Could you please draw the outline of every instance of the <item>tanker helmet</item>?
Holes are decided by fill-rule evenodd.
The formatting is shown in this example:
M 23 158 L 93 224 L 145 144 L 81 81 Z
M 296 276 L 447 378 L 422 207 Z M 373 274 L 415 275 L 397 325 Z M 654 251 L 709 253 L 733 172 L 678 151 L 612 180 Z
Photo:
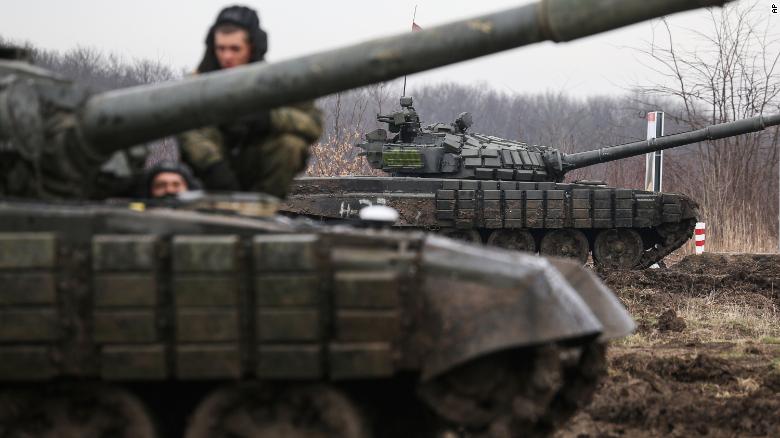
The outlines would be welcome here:
M 231 24 L 239 27 L 247 31 L 252 49 L 250 62 L 257 62 L 263 60 L 268 47 L 268 39 L 267 34 L 260 26 L 259 16 L 254 9 L 244 6 L 234 5 L 221 10 L 214 23 L 210 28 L 207 34 L 206 41 L 206 49 L 202 60 L 198 68 L 198 73 L 204 73 L 220 69 L 214 50 L 214 36 L 215 32 L 219 27 L 227 24 Z

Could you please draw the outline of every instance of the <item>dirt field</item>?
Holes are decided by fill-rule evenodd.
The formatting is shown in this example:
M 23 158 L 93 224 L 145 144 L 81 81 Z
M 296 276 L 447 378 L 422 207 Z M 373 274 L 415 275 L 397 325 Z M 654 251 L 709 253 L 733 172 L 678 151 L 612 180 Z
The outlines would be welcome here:
M 674 436 L 780 436 L 780 255 L 730 255 L 706 254 L 702 256 L 689 256 L 667 269 L 630 272 L 600 272 L 601 277 L 616 291 L 640 326 L 635 334 L 612 345 L 609 357 L 609 374 L 589 406 L 556 435 L 560 438 Z

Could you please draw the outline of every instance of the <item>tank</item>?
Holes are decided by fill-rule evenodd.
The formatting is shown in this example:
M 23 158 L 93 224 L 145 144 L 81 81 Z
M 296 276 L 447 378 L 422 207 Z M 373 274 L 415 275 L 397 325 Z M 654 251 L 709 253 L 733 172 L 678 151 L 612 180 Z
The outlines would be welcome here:
M 629 333 L 634 325 L 618 301 L 592 274 L 564 260 L 544 260 L 513 252 L 474 246 L 423 233 L 318 226 L 277 217 L 253 217 L 219 213 L 202 206 L 236 204 L 264 202 L 263 199 L 202 199 L 197 204 L 137 211 L 138 204 L 49 203 L 3 200 L 0 204 L 0 357 L 0 428 L 6 436 L 49 436 L 56 431 L 73 430 L 73 436 L 185 437 L 240 436 L 434 436 L 447 430 L 465 430 L 478 435 L 496 429 L 531 434 L 548 432 L 571 415 L 587 398 L 604 370 L 604 342 Z M 511 407 L 519 403 L 526 408 L 514 413 Z
M 391 177 L 349 177 L 299 178 L 281 210 L 327 220 L 352 219 L 364 205 L 382 204 L 397 209 L 400 214 L 395 226 L 437 231 L 446 235 L 506 248 L 557 256 L 573 257 L 584 263 L 591 254 L 596 265 L 620 269 L 646 268 L 660 261 L 691 238 L 696 221 L 697 203 L 683 194 L 651 192 L 611 187 L 600 181 L 563 182 L 567 172 L 575 169 L 693 143 L 758 131 L 780 124 L 780 115 L 767 115 L 714 125 L 698 130 L 568 155 L 553 147 L 532 145 L 469 131 L 473 116 L 464 112 L 452 123 L 435 123 L 423 127 L 411 97 L 401 97 L 401 111 L 377 117 L 389 127 L 365 134 L 365 143 L 358 144 L 371 167 L 389 173 Z
M 94 200 L 102 166 L 112 153 L 181 130 L 222 122 L 257 111 L 543 39 L 565 40 L 594 33 L 655 16 L 700 6 L 700 1 L 667 1 L 650 6 L 640 1 L 601 2 L 609 16 L 592 7 L 572 10 L 570 2 L 548 1 L 411 35 L 405 35 L 275 64 L 255 65 L 169 83 L 96 94 L 20 60 L 0 60 L 0 377 L 0 436 L 188 437 L 323 436 L 512 436 L 548 433 L 589 397 L 604 369 L 606 341 L 629 334 L 634 324 L 615 296 L 589 272 L 567 260 L 534 258 L 517 252 L 471 245 L 424 233 L 324 225 L 275 215 L 277 201 L 261 194 L 208 195 L 166 204 L 117 200 Z

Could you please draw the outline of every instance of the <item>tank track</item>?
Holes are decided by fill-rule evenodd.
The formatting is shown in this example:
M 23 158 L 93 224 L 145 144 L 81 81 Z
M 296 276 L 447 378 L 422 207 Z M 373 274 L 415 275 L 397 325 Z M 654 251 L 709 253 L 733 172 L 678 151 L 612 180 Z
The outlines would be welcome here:
M 638 269 L 645 269 L 659 262 L 665 257 L 675 250 L 682 246 L 690 237 L 693 233 L 697 219 L 693 218 L 679 223 L 669 224 L 671 226 L 662 226 L 657 229 L 662 241 L 655 247 L 645 252 L 642 256 Z
M 42 437 L 79 438 L 84 437 L 115 438 L 156 438 L 155 426 L 143 403 L 131 393 L 119 387 L 92 382 L 54 384 L 44 387 L 22 387 L 7 389 L 0 393 L 0 437 Z
M 645 269 L 655 264 L 660 262 L 668 255 L 680 247 L 690 238 L 693 233 L 697 219 L 693 218 L 677 223 L 669 223 L 659 226 L 656 231 L 658 243 L 652 248 L 644 251 L 638 264 L 631 269 Z M 485 240 L 480 238 L 480 230 L 486 234 L 496 231 L 483 229 L 482 230 L 470 229 L 463 230 L 454 228 L 445 228 L 437 231 L 438 233 L 448 237 L 474 242 L 486 243 Z
M 457 239 L 489 244 L 508 249 L 526 250 L 527 245 L 519 247 L 497 243 L 503 239 L 491 239 L 495 233 L 526 232 L 535 239 L 533 252 L 541 252 L 547 255 L 579 258 L 584 264 L 597 245 L 596 239 L 601 231 L 616 230 L 621 234 L 618 239 L 607 237 L 600 240 L 602 245 L 622 239 L 629 249 L 625 256 L 605 257 L 608 253 L 600 252 L 605 267 L 624 269 L 643 269 L 651 266 L 682 245 L 692 234 L 697 208 L 693 200 L 682 194 L 649 192 L 589 184 L 545 182 L 473 180 L 399 177 L 324 177 L 298 179 L 281 210 L 291 215 L 301 215 L 317 221 L 351 221 L 364 205 L 386 205 L 396 209 L 400 216 L 394 227 L 436 232 Z M 548 239 L 545 252 L 543 238 L 553 233 L 559 233 L 557 237 Z M 576 235 L 561 236 L 559 231 L 572 230 Z M 620 258 L 625 259 L 626 264 L 620 265 Z
M 418 387 L 419 401 L 398 399 L 386 388 L 371 392 L 370 399 L 381 403 L 373 408 L 364 405 L 367 395 L 357 396 L 348 387 L 339 389 L 328 385 L 302 387 L 291 393 L 277 391 L 265 384 L 253 383 L 224 388 L 208 398 L 190 419 L 186 438 L 199 438 L 207 436 L 253 436 L 260 431 L 270 431 L 263 423 L 281 399 L 286 404 L 297 405 L 295 412 L 309 412 L 306 416 L 293 415 L 293 410 L 279 417 L 309 423 L 303 428 L 290 424 L 290 429 L 306 437 L 339 436 L 354 438 L 405 436 L 410 438 L 439 436 L 469 438 L 494 438 L 516 436 L 549 436 L 590 400 L 606 370 L 606 346 L 594 339 L 587 343 L 573 347 L 551 344 L 495 354 L 464 365 Z M 320 406 L 316 409 L 301 409 L 300 389 L 308 394 L 306 404 Z M 419 406 L 412 412 L 406 412 L 402 406 Z M 385 394 L 378 401 L 376 393 Z M 310 415 L 319 410 L 322 415 Z
M 520 352 L 522 359 L 508 355 L 499 355 L 459 368 L 438 381 L 421 389 L 421 396 L 440 417 L 450 420 L 442 436 L 455 436 L 463 438 L 487 438 L 517 436 L 548 436 L 568 420 L 579 409 L 590 402 L 600 380 L 606 373 L 606 345 L 595 341 L 581 346 L 571 347 L 547 345 Z M 500 375 L 504 369 L 495 363 L 503 362 L 510 365 L 512 379 L 504 379 L 498 384 L 484 378 L 486 369 L 492 369 L 493 373 L 488 375 Z
M 343 436 L 349 438 L 361 438 L 393 436 L 422 437 L 441 436 L 467 438 L 532 437 L 549 436 L 590 400 L 606 370 L 606 345 L 592 338 L 583 344 L 572 346 L 551 344 L 497 353 L 465 364 L 419 386 L 417 402 L 407 400 L 410 406 L 419 403 L 428 414 L 420 415 L 421 409 L 415 411 L 416 420 L 399 429 L 387 431 L 384 424 L 404 422 L 404 412 L 399 413 L 397 418 L 389 418 L 388 413 L 399 411 L 378 405 L 381 421 L 374 425 L 357 399 L 353 399 L 350 389 L 320 384 L 297 386 L 286 388 L 272 383 L 248 382 L 223 387 L 205 398 L 190 418 L 185 437 L 194 438 L 217 436 L 251 437 L 289 433 L 303 437 Z M 131 394 L 112 386 L 99 385 L 93 388 L 89 400 L 105 400 L 98 404 L 106 408 L 99 415 L 75 416 L 78 421 L 74 438 L 84 431 L 100 436 L 120 436 L 150 438 L 170 436 L 154 432 L 153 420 Z M 43 436 L 64 424 L 73 427 L 72 421 L 62 422 L 62 413 L 72 411 L 74 406 L 94 406 L 96 402 L 85 403 L 82 396 L 52 411 L 48 405 L 61 397 L 54 397 L 52 392 L 29 391 L 26 399 L 49 401 L 21 406 L 18 390 L 4 394 L 0 416 L 4 421 L 0 431 L 7 433 L 25 433 L 29 436 Z M 377 392 L 372 391 L 371 400 L 376 400 Z M 38 409 L 29 409 L 38 403 Z

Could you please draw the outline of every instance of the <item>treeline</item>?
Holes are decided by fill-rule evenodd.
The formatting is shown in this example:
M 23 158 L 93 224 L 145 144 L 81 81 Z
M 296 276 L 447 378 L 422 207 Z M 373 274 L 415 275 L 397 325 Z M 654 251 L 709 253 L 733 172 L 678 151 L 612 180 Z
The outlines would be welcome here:
M 446 83 L 407 87 L 407 95 L 412 96 L 423 125 L 436 122 L 453 122 L 460 112 L 469 111 L 474 119 L 473 131 L 525 142 L 555 147 L 567 153 L 583 151 L 646 139 L 646 112 L 656 110 L 665 111 L 665 131 L 667 135 L 758 114 L 749 112 L 718 118 L 688 118 L 685 106 L 670 99 L 639 91 L 618 96 L 594 96 L 587 98 L 575 98 L 558 93 L 514 94 L 493 90 L 489 87 Z M 708 244 L 712 250 L 746 251 L 773 251 L 777 250 L 778 222 L 778 150 L 780 131 L 775 127 L 762 132 L 695 144 L 665 151 L 663 191 L 683 193 L 700 203 L 701 220 L 708 223 Z M 347 147 L 361 139 L 360 134 L 385 125 L 376 122 L 376 114 L 398 110 L 402 85 L 397 81 L 329 96 L 320 100 L 326 119 L 325 141 L 331 146 L 327 149 L 317 148 L 309 174 L 324 175 L 355 174 L 355 163 L 363 163 L 358 172 L 366 174 L 372 171 L 357 154 L 360 149 Z M 568 174 L 566 181 L 582 179 L 601 180 L 612 186 L 643 189 L 645 174 L 645 155 L 576 170 Z M 766 107 L 765 113 L 772 113 L 774 107 Z
M 183 73 L 158 60 L 142 59 L 129 59 L 114 53 L 105 53 L 93 47 L 81 46 L 63 52 L 42 49 L 26 42 L 20 43 L 0 36 L 0 44 L 24 48 L 29 54 L 32 63 L 78 83 L 92 91 L 98 92 L 172 80 L 180 78 Z M 178 160 L 178 152 L 172 138 L 167 138 L 147 144 L 151 153 L 146 164 L 151 165 L 161 160 Z
M 671 93 L 650 93 L 645 90 L 618 96 L 598 96 L 575 98 L 558 93 L 515 94 L 494 90 L 488 85 L 467 85 L 451 83 L 417 85 L 411 82 L 406 94 L 412 96 L 423 123 L 452 122 L 460 112 L 469 111 L 475 120 L 470 130 L 534 144 L 553 146 L 569 153 L 645 139 L 647 111 L 661 110 L 666 112 L 666 134 L 674 133 L 756 114 L 748 107 L 741 113 L 718 112 L 716 117 L 699 103 L 682 102 Z M 776 249 L 778 208 L 778 153 L 780 134 L 776 127 L 764 132 L 683 147 L 665 152 L 664 190 L 687 194 L 701 204 L 702 220 L 708 222 L 708 241 L 714 249 L 759 251 Z M 314 175 L 377 174 L 376 170 L 370 169 L 353 146 L 367 132 L 379 126 L 375 115 L 396 110 L 402 86 L 399 80 L 324 97 L 317 102 L 325 114 L 325 135 L 313 148 L 307 173 Z M 128 59 L 83 47 L 61 53 L 29 47 L 34 62 L 98 91 L 174 79 L 181 76 L 180 72 L 157 61 Z M 644 156 L 572 171 L 566 180 L 587 179 L 605 180 L 609 185 L 640 189 L 644 183 Z M 175 145 L 167 141 L 154 145 L 150 162 L 177 157 Z M 761 110 L 770 113 L 779 111 L 776 100 L 771 100 Z M 691 105 L 701 110 L 692 113 Z
M 20 46 L 29 52 L 31 60 L 34 64 L 57 73 L 62 76 L 88 86 L 91 90 L 102 91 L 170 80 L 181 77 L 181 72 L 158 60 L 140 59 L 128 59 L 115 53 L 105 53 L 93 47 L 82 46 L 63 52 L 42 49 L 34 46 L 29 43 L 20 43 L 7 39 L 0 35 L 0 45 L 7 45 Z

